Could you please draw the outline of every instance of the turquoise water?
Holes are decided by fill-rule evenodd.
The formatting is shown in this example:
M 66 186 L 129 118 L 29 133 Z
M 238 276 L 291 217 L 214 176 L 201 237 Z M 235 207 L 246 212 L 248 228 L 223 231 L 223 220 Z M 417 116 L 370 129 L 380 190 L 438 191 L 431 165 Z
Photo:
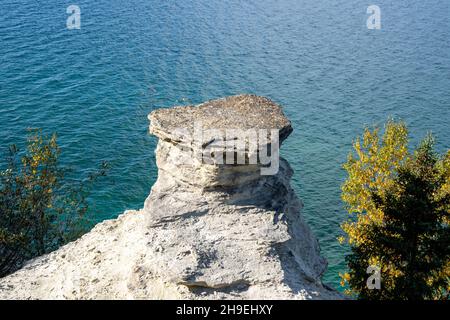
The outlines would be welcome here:
M 91 198 L 93 218 L 98 221 L 116 216 L 125 209 L 140 208 L 157 176 L 153 153 L 156 140 L 148 135 L 146 115 L 155 108 L 179 104 L 194 103 L 231 94 L 250 93 L 267 96 L 283 105 L 294 126 L 294 132 L 281 150 L 295 170 L 293 185 L 305 203 L 304 215 L 319 239 L 323 254 L 329 259 L 329 270 L 324 279 L 337 287 L 338 272 L 344 270 L 344 249 L 337 244 L 338 226 L 346 217 L 339 195 L 345 173 L 341 168 L 354 138 L 366 124 L 381 124 L 390 116 L 401 117 L 409 124 L 413 145 L 430 129 L 438 136 L 438 151 L 450 148 L 449 120 L 450 115 L 450 13 L 448 0 L 376 1 L 381 10 L 382 30 L 368 30 L 366 9 L 372 2 L 354 0 L 330 1 L 307 0 L 197 1 L 106 0 L 88 1 L 80 0 L 62 1 L 2 0 L 0 10 L 0 147 L 23 141 L 27 127 L 42 127 L 47 132 L 58 131 L 63 162 L 79 173 L 94 167 L 104 159 L 113 165 L 109 176 L 98 184 Z M 75 3 L 81 7 L 81 30 L 66 30 L 66 7 Z

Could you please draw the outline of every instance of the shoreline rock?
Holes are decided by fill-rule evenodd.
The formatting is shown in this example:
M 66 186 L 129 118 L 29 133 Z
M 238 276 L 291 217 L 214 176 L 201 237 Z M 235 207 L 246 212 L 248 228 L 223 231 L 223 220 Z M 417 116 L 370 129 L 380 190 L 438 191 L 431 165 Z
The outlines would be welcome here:
M 141 211 L 127 211 L 116 219 L 102 222 L 81 238 L 49 254 L 30 261 L 21 270 L 0 280 L 0 299 L 342 299 L 341 294 L 322 285 L 321 278 L 328 264 L 320 255 L 318 242 L 301 216 L 302 204 L 290 185 L 292 170 L 286 161 L 280 157 L 277 174 L 261 175 L 260 168 L 271 164 L 248 163 L 253 154 L 249 147 L 243 148 L 245 162 L 241 164 L 222 163 L 217 157 L 206 163 L 200 159 L 192 159 L 192 152 L 198 152 L 205 144 L 196 144 L 187 136 L 195 130 L 194 121 L 201 122 L 204 129 L 268 129 L 278 130 L 279 145 L 287 138 L 293 129 L 279 106 L 266 98 L 249 95 L 240 95 L 206 102 L 200 105 L 156 110 L 150 114 L 150 132 L 159 138 L 156 154 L 158 170 L 158 178 Z M 205 145 L 234 141 L 235 137 L 220 139 L 214 138 Z M 270 149 L 275 142 L 269 138 L 267 145 Z

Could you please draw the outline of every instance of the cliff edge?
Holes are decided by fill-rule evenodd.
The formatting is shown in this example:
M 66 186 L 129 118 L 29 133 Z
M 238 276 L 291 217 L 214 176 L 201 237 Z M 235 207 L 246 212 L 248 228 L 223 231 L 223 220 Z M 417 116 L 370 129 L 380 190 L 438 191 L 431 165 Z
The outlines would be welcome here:
M 138 211 L 127 211 L 116 219 L 101 222 L 81 238 L 60 248 L 56 251 L 28 262 L 22 269 L 0 280 L 0 299 L 342 299 L 341 295 L 321 284 L 321 276 L 326 269 L 326 261 L 320 256 L 318 242 L 304 221 L 300 212 L 302 205 L 290 185 L 292 170 L 287 162 L 279 156 L 279 147 L 292 131 L 291 123 L 283 113 L 281 107 L 266 98 L 250 95 L 241 95 L 206 102 L 197 106 L 186 106 L 155 110 L 150 115 L 150 132 L 159 138 L 156 150 L 158 177 L 142 209 Z

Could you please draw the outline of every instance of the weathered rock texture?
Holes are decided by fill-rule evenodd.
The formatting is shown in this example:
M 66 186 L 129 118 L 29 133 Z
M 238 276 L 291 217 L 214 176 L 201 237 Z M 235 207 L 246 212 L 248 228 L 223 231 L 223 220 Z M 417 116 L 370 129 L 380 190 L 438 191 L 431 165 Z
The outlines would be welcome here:
M 326 268 L 326 262 L 319 254 L 318 243 L 300 215 L 301 203 L 290 186 L 292 171 L 287 162 L 281 159 L 279 172 L 275 175 L 261 176 L 258 164 L 242 165 L 207 164 L 189 161 L 188 153 L 197 147 L 184 135 L 176 132 L 181 127 L 193 130 L 193 122 L 201 120 L 203 128 L 239 128 L 280 129 L 280 142 L 292 132 L 291 125 L 279 106 L 265 98 L 248 95 L 243 95 L 207 102 L 201 105 L 157 110 L 150 115 L 150 131 L 160 139 L 156 150 L 158 178 L 142 210 L 126 212 L 117 219 L 103 222 L 81 238 L 52 253 L 31 261 L 19 271 L 0 280 L 0 298 L 40 299 L 45 298 L 84 299 L 130 299 L 223 299 L 340 299 L 341 295 L 322 285 L 320 278 Z

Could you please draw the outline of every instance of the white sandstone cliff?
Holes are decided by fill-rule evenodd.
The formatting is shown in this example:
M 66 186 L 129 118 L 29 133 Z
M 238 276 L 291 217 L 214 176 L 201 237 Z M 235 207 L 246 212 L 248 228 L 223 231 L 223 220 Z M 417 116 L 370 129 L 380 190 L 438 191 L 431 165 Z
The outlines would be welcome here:
M 0 280 L 0 299 L 340 299 L 342 295 L 322 285 L 320 278 L 326 268 L 326 262 L 320 255 L 317 241 L 300 215 L 301 203 L 290 186 L 292 171 L 288 163 L 281 158 L 277 175 L 261 175 L 259 164 L 222 164 L 214 162 L 207 164 L 192 159 L 192 152 L 197 152 L 206 144 L 196 145 L 188 136 L 194 129 L 194 123 L 200 122 L 203 128 L 278 129 L 281 143 L 292 131 L 291 125 L 279 106 L 265 98 L 248 95 L 243 95 L 207 102 L 198 106 L 163 109 L 152 112 L 150 131 L 160 139 L 156 151 L 158 171 L 158 178 L 142 210 L 126 212 L 116 219 L 100 223 L 84 236 L 54 252 L 31 261 L 20 270 Z M 217 138 L 206 142 L 218 144 Z M 245 149 L 247 159 L 252 151 Z

